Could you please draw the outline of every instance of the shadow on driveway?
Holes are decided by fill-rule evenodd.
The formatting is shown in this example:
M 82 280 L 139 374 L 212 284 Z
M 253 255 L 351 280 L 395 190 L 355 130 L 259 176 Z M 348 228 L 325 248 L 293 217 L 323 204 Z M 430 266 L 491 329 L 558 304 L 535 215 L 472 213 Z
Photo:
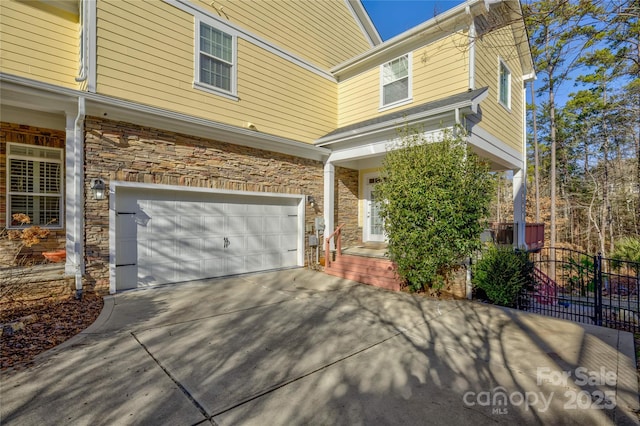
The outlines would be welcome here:
M 583 325 L 467 301 L 439 301 L 409 294 L 389 292 L 305 269 L 290 270 L 179 284 L 123 293 L 107 298 L 102 316 L 94 325 L 68 343 L 43 355 L 34 368 L 2 377 L 0 415 L 3 424 L 266 424 L 534 424 L 637 424 L 638 395 L 632 334 Z

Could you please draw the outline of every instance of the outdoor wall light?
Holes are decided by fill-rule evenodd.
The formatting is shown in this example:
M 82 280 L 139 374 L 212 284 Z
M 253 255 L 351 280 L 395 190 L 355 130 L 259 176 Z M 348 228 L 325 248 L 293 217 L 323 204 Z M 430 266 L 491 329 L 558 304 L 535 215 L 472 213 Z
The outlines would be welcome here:
M 307 198 L 307 200 L 311 207 L 314 207 L 316 202 L 314 197 L 312 195 L 308 195 Z
M 106 199 L 106 187 L 105 182 L 101 179 L 99 178 L 95 178 L 91 180 L 91 184 L 90 187 L 92 191 L 94 199 L 97 200 L 102 200 Z

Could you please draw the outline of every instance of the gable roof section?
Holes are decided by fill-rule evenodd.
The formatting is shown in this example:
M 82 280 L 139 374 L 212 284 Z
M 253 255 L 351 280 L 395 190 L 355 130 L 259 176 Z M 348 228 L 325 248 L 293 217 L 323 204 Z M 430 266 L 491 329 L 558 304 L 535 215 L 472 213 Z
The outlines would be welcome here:
M 468 28 L 475 18 L 491 14 L 498 14 L 504 22 L 511 25 L 514 32 L 514 36 L 522 64 L 523 72 L 529 79 L 533 74 L 533 68 L 530 49 L 521 9 L 520 0 L 468 0 L 394 37 L 375 46 L 370 49 L 331 68 L 330 72 L 340 81 L 344 80 L 365 70 L 395 58 L 400 55 L 413 50 L 461 29 Z
M 403 123 L 411 124 L 436 115 L 454 111 L 457 109 L 470 108 L 472 112 L 476 113 L 478 104 L 488 96 L 488 87 L 478 89 L 468 91 L 399 111 L 379 116 L 375 118 L 366 120 L 338 128 L 318 139 L 315 144 L 319 146 L 324 146 L 347 139 L 364 135 L 370 132 L 393 128 Z
M 366 10 L 360 0 L 344 0 L 354 16 L 354 17 L 365 35 L 368 39 L 372 47 L 376 46 L 382 43 L 382 40 L 375 26 L 371 20 Z

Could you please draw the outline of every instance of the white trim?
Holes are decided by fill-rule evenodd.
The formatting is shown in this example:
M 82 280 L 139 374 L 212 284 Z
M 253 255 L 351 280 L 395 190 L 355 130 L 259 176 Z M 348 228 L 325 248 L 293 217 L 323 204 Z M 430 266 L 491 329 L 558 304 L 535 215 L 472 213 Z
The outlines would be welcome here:
M 475 90 L 476 81 L 475 80 L 475 69 L 476 55 L 475 40 L 477 36 L 476 31 L 475 23 L 473 19 L 469 27 L 469 90 Z
M 477 113 L 477 107 L 488 95 L 488 90 L 483 93 L 472 100 L 468 100 L 421 112 L 407 116 L 405 116 L 398 120 L 392 120 L 373 124 L 353 130 L 349 130 L 316 140 L 315 144 L 318 146 L 325 146 L 354 139 L 369 134 L 391 129 L 395 130 L 399 125 L 405 124 L 410 125 L 428 119 L 437 119 L 438 116 L 445 116 L 448 114 L 453 114 L 456 109 L 461 110 L 468 108 L 472 113 Z
M 518 169 L 523 168 L 523 159 L 525 155 L 503 142 L 476 124 L 471 130 L 471 133 L 469 137 L 469 143 L 474 146 L 475 146 L 489 154 L 507 169 Z
M 498 57 L 498 94 L 498 103 L 504 107 L 507 111 L 511 112 L 512 96 L 512 72 L 510 68 L 506 62 L 500 57 Z M 506 105 L 501 98 L 502 89 L 501 74 L 503 65 L 508 72 L 507 85 L 507 91 L 508 89 L 507 97 L 507 101 Z
M 369 15 L 360 0 L 344 0 L 347 6 L 354 17 L 359 27 L 367 39 L 371 47 L 381 44 L 382 40 L 375 26 L 371 20 Z
M 302 58 L 279 47 L 267 40 L 246 30 L 235 24 L 218 16 L 196 4 L 191 3 L 187 0 L 161 0 L 181 10 L 194 16 L 195 19 L 214 22 L 217 28 L 227 28 L 223 31 L 234 35 L 286 60 L 295 64 L 332 82 L 337 82 L 337 79 L 329 72 Z
M 200 19 L 196 17 L 194 20 L 194 73 L 193 88 L 201 90 L 233 100 L 238 101 L 237 91 L 238 81 L 238 65 L 237 52 L 238 48 L 237 43 L 237 32 L 233 31 L 226 32 L 226 28 L 221 30 L 221 27 L 225 27 L 210 19 Z M 211 28 L 231 37 L 232 48 L 231 79 L 229 91 L 215 86 L 204 83 L 200 80 L 200 72 L 201 68 L 200 59 L 201 55 L 200 44 L 200 28 L 201 24 L 205 24 Z M 220 58 L 215 58 L 217 61 L 226 62 Z
M 324 164 L 323 173 L 323 193 L 324 197 L 323 206 L 324 207 L 323 212 L 325 223 L 325 230 L 322 246 L 324 249 L 324 239 L 328 238 L 335 230 L 335 219 L 334 215 L 335 203 L 335 167 L 333 163 L 328 161 Z M 330 243 L 330 248 L 332 251 L 335 247 L 333 238 Z M 326 252 L 324 256 L 329 256 Z
M 363 196 L 364 201 L 363 228 L 363 242 L 383 242 L 387 240 L 383 230 L 381 237 L 371 237 L 374 235 L 381 235 L 379 234 L 371 234 L 370 216 L 372 208 L 372 201 L 370 196 L 373 185 L 368 182 L 370 178 L 379 178 L 380 172 L 367 173 L 362 175 L 363 183 L 362 181 L 364 193 Z
M 83 92 L 0 72 L 0 88 L 4 104 L 45 111 L 52 111 L 75 108 L 77 97 L 85 97 L 87 102 L 87 114 L 176 132 L 180 132 L 209 139 L 276 152 L 324 162 L 331 150 L 310 144 L 278 136 L 213 121 L 159 108 L 92 93 Z M 6 96 L 11 91 L 11 100 Z
M 393 51 L 400 51 L 405 49 L 405 45 L 415 43 L 415 39 L 420 38 L 425 40 L 420 44 L 425 45 L 429 41 L 424 37 L 434 31 L 440 39 L 445 33 L 444 24 L 456 17 L 458 15 L 465 14 L 467 10 L 481 4 L 483 0 L 469 0 L 454 7 L 405 32 L 394 37 L 378 45 L 372 49 L 347 60 L 342 63 L 337 65 L 330 70 L 334 74 L 351 73 L 353 69 L 357 69 L 363 66 L 368 67 L 366 62 L 371 61 L 375 61 L 378 56 L 391 56 Z M 453 21 L 454 31 L 462 27 L 457 19 Z M 469 26 L 465 23 L 464 28 Z
M 87 90 L 92 93 L 96 93 L 97 79 L 97 21 L 96 0 L 86 0 L 85 8 L 87 13 L 86 17 L 85 28 L 88 30 L 86 35 L 88 43 L 87 44 L 87 61 L 88 73 Z
M 115 265 L 116 261 L 116 232 L 117 190 L 120 188 L 143 189 L 149 191 L 174 191 L 196 193 L 214 195 L 228 195 L 240 197 L 260 197 L 274 199 L 292 199 L 298 201 L 297 211 L 298 217 L 297 260 L 297 266 L 304 267 L 305 253 L 305 206 L 306 196 L 301 194 L 289 194 L 265 192 L 231 190 L 197 187 L 191 187 L 175 185 L 149 184 L 133 182 L 117 181 L 111 181 L 109 184 L 109 291 L 111 295 L 117 292 L 116 273 Z
M 333 163 L 341 163 L 348 161 L 363 159 L 380 156 L 401 146 L 401 140 L 394 128 L 394 131 L 379 135 L 378 139 L 370 142 L 333 150 L 328 160 Z M 453 130 L 454 126 L 444 126 L 437 129 L 425 131 L 421 133 L 425 141 L 430 142 L 441 139 L 444 135 L 445 131 L 449 131 Z
M 379 111 L 383 111 L 407 104 L 413 102 L 412 89 L 412 77 L 413 59 L 412 52 L 408 52 L 384 63 L 379 65 Z M 406 56 L 407 58 L 407 97 L 387 104 L 384 103 L 384 68 L 393 62 Z M 398 79 L 393 82 L 401 80 L 402 79 Z
M 6 197 L 5 203 L 6 213 L 6 229 L 20 229 L 24 227 L 12 226 L 10 196 L 13 192 L 11 189 L 11 168 L 9 164 L 11 159 L 16 159 L 44 163 L 51 163 L 58 164 L 60 168 L 59 186 L 61 190 L 56 194 L 50 194 L 51 197 L 57 196 L 59 200 L 58 218 L 58 222 L 52 225 L 40 224 L 34 224 L 47 229 L 57 230 L 64 228 L 65 218 L 64 219 L 65 209 L 65 150 L 62 148 L 43 146 L 10 141 L 6 141 L 5 177 L 6 187 L 5 195 Z M 27 147 L 34 150 L 44 150 L 59 151 L 59 159 L 54 159 L 11 154 L 11 146 L 20 146 Z M 29 192 L 23 191 L 18 195 L 46 197 L 46 193 Z

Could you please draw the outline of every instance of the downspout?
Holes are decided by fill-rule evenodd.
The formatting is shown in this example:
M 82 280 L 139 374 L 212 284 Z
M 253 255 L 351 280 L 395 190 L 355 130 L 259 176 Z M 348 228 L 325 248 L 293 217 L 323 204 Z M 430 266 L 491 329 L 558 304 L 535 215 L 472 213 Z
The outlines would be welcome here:
M 86 63 L 87 51 L 86 22 L 87 22 L 86 15 L 86 11 L 85 0 L 81 0 L 79 3 L 80 37 L 79 36 L 80 50 L 80 61 L 79 74 L 74 80 L 79 83 L 87 80 L 87 68 Z
M 83 288 L 82 279 L 85 267 L 84 262 L 84 139 L 85 98 L 81 95 L 78 99 L 78 112 L 74 122 L 74 161 L 73 172 L 75 186 L 74 195 L 75 213 L 74 228 L 75 242 L 74 246 L 76 299 L 82 299 Z

